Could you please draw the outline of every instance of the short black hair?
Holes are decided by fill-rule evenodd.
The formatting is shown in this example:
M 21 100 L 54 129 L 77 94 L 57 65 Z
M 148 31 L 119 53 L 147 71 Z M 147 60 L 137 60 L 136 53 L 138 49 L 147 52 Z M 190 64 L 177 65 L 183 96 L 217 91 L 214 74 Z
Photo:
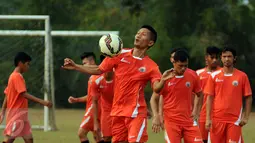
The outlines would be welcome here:
M 154 45 L 156 43 L 157 39 L 157 32 L 156 31 L 152 26 L 148 25 L 144 25 L 140 28 L 145 28 L 149 30 L 151 32 L 150 36 L 152 41 L 154 41 Z
M 105 58 L 105 56 L 104 55 L 100 55 L 100 62 L 102 63 Z
M 224 47 L 222 51 L 222 53 L 229 52 L 231 52 L 235 58 L 237 56 L 236 51 L 234 48 L 228 47 Z
M 81 54 L 80 59 L 83 60 L 84 58 L 93 57 L 94 60 L 96 60 L 96 57 L 94 53 L 92 52 L 83 52 L 85 53 Z
M 186 51 L 188 54 L 188 52 L 187 48 L 181 47 L 177 48 L 175 48 L 171 50 L 170 55 L 171 55 L 177 51 L 180 50 Z
M 184 62 L 188 61 L 189 57 L 188 53 L 184 50 L 177 50 L 174 55 L 174 57 L 173 57 L 175 62 Z
M 25 63 L 28 62 L 32 61 L 32 59 L 29 55 L 24 52 L 18 52 L 15 57 L 14 59 L 14 63 L 15 67 L 17 67 L 19 62 Z
M 214 46 L 210 46 L 206 48 L 206 55 L 213 55 L 214 54 L 219 55 L 221 51 L 220 49 Z

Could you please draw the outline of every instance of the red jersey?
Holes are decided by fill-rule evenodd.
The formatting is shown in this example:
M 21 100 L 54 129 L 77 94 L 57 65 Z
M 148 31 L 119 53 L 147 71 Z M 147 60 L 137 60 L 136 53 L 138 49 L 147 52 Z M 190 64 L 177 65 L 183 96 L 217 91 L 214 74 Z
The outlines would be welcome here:
M 222 69 L 212 73 L 209 77 L 204 91 L 209 96 L 214 96 L 213 108 L 212 113 L 213 111 L 213 115 L 212 117 L 214 121 L 221 122 L 233 123 L 237 125 L 239 125 L 241 119 L 242 109 L 242 97 L 244 96 L 248 96 L 252 95 L 252 93 L 249 81 L 247 75 L 243 72 L 235 68 L 232 74 L 224 74 L 223 69 Z
M 110 81 L 107 81 L 104 77 L 104 75 L 102 75 L 95 80 L 95 85 L 92 90 L 92 95 L 97 97 L 100 98 L 101 102 L 101 106 L 102 112 L 111 112 L 112 105 L 113 101 L 114 91 L 114 79 Z
M 205 86 L 209 77 L 212 72 L 207 71 L 206 66 L 205 68 L 197 70 L 196 72 L 199 77 L 201 85 L 203 92 L 204 93 Z M 207 94 L 204 94 L 203 103 L 202 108 L 200 114 L 200 119 L 199 117 L 200 122 L 205 122 L 206 120 L 206 106 Z M 218 71 L 221 68 L 217 68 Z
M 115 80 L 114 93 L 113 104 L 111 114 L 113 116 L 120 116 L 133 117 L 142 116 L 147 117 L 147 109 L 146 102 L 144 96 L 144 88 L 149 80 L 153 86 L 153 83 L 161 78 L 161 74 L 158 67 L 156 63 L 147 56 L 143 58 L 136 57 L 132 55 L 133 50 L 129 49 L 128 50 L 122 49 L 122 53 L 115 57 L 112 58 L 106 57 L 99 67 L 101 71 L 106 72 L 115 69 Z
M 195 72 L 189 69 L 185 71 L 183 76 L 176 76 L 173 78 L 166 81 L 164 87 L 161 92 L 161 95 L 163 95 L 164 102 L 163 110 L 164 108 L 164 117 L 167 121 L 176 123 L 182 125 L 186 125 L 188 126 L 193 124 L 193 120 L 191 117 L 193 106 L 193 93 L 197 93 L 201 91 L 202 90 L 200 84 L 199 79 Z

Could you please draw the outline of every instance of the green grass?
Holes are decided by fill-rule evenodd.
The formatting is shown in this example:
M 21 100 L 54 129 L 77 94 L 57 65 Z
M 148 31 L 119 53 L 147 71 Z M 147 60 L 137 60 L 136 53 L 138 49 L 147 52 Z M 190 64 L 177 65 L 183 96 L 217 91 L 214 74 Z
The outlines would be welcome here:
M 57 110 L 56 111 L 56 115 L 57 125 L 59 130 L 58 131 L 54 131 L 46 132 L 33 130 L 33 134 L 35 142 L 38 143 L 71 143 L 69 142 L 75 143 L 79 143 L 79 140 L 77 136 L 77 131 L 81 122 L 84 112 L 84 110 L 63 110 L 59 109 Z M 255 141 L 255 113 L 252 113 L 248 125 L 246 125 L 243 129 L 243 134 L 245 142 L 246 143 L 254 143 Z M 149 139 L 147 143 L 164 143 L 164 136 L 162 132 L 159 134 L 152 133 L 151 126 L 151 120 L 149 120 L 148 129 Z M 29 111 L 31 124 L 38 124 L 43 125 L 43 111 L 41 110 L 34 110 L 30 109 Z M 14 142 L 16 143 L 23 143 L 23 139 L 16 139 L 18 140 Z M 91 138 L 91 133 L 90 136 L 89 136 L 92 142 L 93 141 Z M 3 139 L 2 135 L 1 137 L 1 141 Z M 1 132 L 2 134 L 2 129 Z

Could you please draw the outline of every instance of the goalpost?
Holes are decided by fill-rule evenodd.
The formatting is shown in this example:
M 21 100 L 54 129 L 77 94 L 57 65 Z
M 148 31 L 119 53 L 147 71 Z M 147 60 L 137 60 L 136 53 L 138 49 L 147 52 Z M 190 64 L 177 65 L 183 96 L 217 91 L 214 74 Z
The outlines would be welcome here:
M 44 44 L 45 48 L 44 53 L 44 85 L 43 83 L 44 91 L 44 100 L 51 100 L 53 104 L 53 106 L 50 110 L 48 107 L 44 107 L 44 124 L 43 126 L 37 125 L 32 125 L 32 128 L 37 129 L 42 129 L 45 131 L 53 130 L 57 130 L 57 128 L 55 118 L 55 95 L 54 76 L 53 53 L 52 40 L 52 36 L 70 36 L 74 37 L 83 36 L 83 37 L 87 36 L 91 37 L 92 36 L 100 36 L 111 33 L 119 35 L 119 31 L 61 31 L 51 31 L 50 20 L 50 16 L 46 15 L 0 15 L 0 20 L 31 20 L 44 21 L 44 30 L 1 30 L 0 28 L 0 36 L 34 36 L 38 37 L 39 36 L 44 37 Z M 0 128 L 4 128 L 6 126 L 0 126 Z

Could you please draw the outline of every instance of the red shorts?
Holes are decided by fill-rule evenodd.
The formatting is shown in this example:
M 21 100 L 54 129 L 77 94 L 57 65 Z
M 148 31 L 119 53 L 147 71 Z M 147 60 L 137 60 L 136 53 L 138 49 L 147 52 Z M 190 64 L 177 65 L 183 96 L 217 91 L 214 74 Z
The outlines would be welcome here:
M 91 115 L 87 115 L 89 116 L 84 116 L 82 121 L 80 125 L 80 128 L 82 128 L 87 131 L 94 131 L 94 125 L 93 116 Z
M 208 133 L 209 133 L 207 129 L 205 127 L 205 122 L 199 122 L 199 127 L 201 135 L 203 140 L 208 140 Z
M 113 143 L 125 141 L 132 142 L 145 142 L 148 140 L 147 127 L 147 118 L 145 117 L 138 117 L 134 118 L 121 116 L 114 116 L 116 117 L 112 117 L 112 129 Z
M 211 143 L 221 143 L 230 142 L 234 142 L 239 143 L 237 142 L 242 142 L 241 129 L 241 127 L 237 125 L 231 123 L 217 122 L 213 122 L 212 125 L 212 127 L 210 131 L 210 139 Z M 209 142 L 209 139 L 208 140 Z
M 4 131 L 4 135 L 16 138 L 17 137 L 21 137 L 29 135 L 33 134 L 32 133 L 30 124 L 28 120 L 24 121 L 25 120 L 17 120 L 9 122 L 6 125 L 6 127 Z
M 101 116 L 101 121 L 100 119 L 101 123 L 100 123 L 101 125 L 101 130 L 103 137 L 108 137 L 112 136 L 112 117 L 110 116 L 110 112 L 108 113 L 104 112 L 106 113 L 102 113 Z
M 187 143 L 203 143 L 203 142 L 199 129 L 200 128 L 196 125 L 189 125 L 191 126 L 177 124 L 173 122 L 165 122 L 165 131 L 166 129 L 165 135 L 165 139 L 167 143 L 181 143 L 181 139 L 184 138 L 184 142 Z

